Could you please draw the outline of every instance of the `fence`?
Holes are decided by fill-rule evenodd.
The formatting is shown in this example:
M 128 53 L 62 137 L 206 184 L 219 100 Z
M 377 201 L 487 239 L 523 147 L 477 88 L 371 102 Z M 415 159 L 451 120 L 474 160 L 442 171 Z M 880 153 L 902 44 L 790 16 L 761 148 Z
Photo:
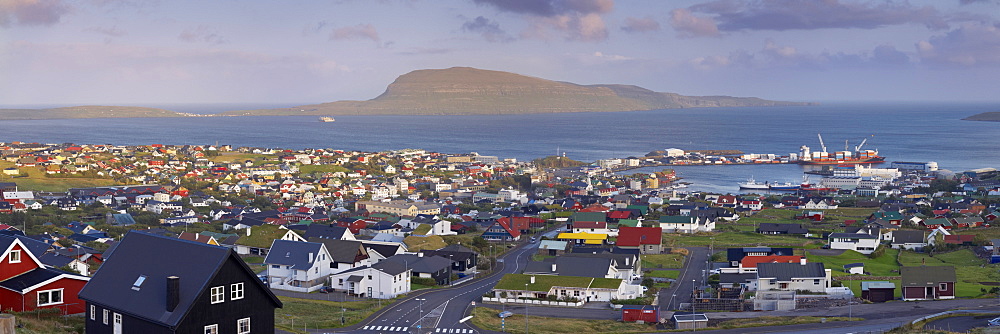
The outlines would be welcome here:
M 551 306 L 574 307 L 580 307 L 584 305 L 584 301 L 574 302 L 548 301 L 544 300 L 523 299 L 507 298 L 503 298 L 483 297 L 481 301 L 486 302 L 502 303 L 519 304 L 544 305 Z

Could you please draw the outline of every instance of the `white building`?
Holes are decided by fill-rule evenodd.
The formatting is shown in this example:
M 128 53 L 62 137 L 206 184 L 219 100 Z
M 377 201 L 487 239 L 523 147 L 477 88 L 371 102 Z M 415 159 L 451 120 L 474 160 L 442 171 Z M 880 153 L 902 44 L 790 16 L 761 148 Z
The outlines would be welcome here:
M 351 294 L 356 296 L 383 299 L 390 299 L 410 291 L 410 279 L 411 271 L 402 264 L 390 262 L 381 262 L 370 266 L 365 266 L 347 270 L 330 276 L 330 285 L 333 289 Z
M 830 249 L 834 249 L 853 250 L 865 255 L 870 254 L 878 247 L 880 241 L 878 236 L 861 233 L 833 233 L 829 235 L 829 243 Z
M 823 263 L 806 263 L 802 264 L 792 263 L 759 263 L 758 266 L 756 289 L 764 291 L 772 290 L 785 291 L 796 291 L 801 290 L 819 293 L 825 293 L 827 288 L 831 287 L 831 270 L 824 267 Z
M 311 292 L 321 289 L 328 281 L 328 276 L 330 275 L 332 258 L 324 245 L 319 243 L 283 240 L 273 240 L 272 245 L 264 262 L 266 266 L 266 282 L 270 288 L 300 292 Z

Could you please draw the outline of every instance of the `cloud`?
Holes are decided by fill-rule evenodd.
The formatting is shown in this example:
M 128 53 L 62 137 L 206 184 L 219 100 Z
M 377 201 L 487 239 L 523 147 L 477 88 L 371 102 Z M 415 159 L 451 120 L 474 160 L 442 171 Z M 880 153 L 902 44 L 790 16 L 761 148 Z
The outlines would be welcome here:
M 762 48 L 754 52 L 743 50 L 738 50 L 727 55 L 713 55 L 698 57 L 689 60 L 688 64 L 697 69 L 708 70 L 719 68 L 733 67 L 770 69 L 777 68 L 795 68 L 815 70 L 828 70 L 850 68 L 863 68 L 880 69 L 890 66 L 903 66 L 912 65 L 910 56 L 890 45 L 884 44 L 876 47 L 870 51 L 863 51 L 855 53 L 833 52 L 825 52 L 816 53 L 804 52 L 792 46 L 782 45 L 769 39 Z
M 381 45 L 381 41 L 378 33 L 375 27 L 370 24 L 360 24 L 355 26 L 343 27 L 332 30 L 334 31 L 329 35 L 331 40 L 363 39 L 368 39 L 374 41 L 377 45 Z
M 465 22 L 462 26 L 463 31 L 480 33 L 485 40 L 492 42 L 508 42 L 513 40 L 513 38 L 507 34 L 504 30 L 500 28 L 499 23 L 486 18 L 482 16 L 479 16 L 474 19 Z
M 109 37 L 121 37 L 127 35 L 127 32 L 118 28 L 117 26 L 109 27 L 111 28 L 105 27 L 95 26 L 84 29 L 85 32 L 90 32 L 108 36 Z
M 671 25 L 678 33 L 679 37 L 711 37 L 720 35 L 717 25 L 711 18 L 703 18 L 692 15 L 690 10 L 682 8 L 671 10 Z
M 636 33 L 645 32 L 656 31 L 660 30 L 660 24 L 654 19 L 650 17 L 642 18 L 627 17 L 625 20 L 625 24 L 621 27 L 621 30 L 631 33 Z
M 943 35 L 932 36 L 928 40 L 917 42 L 916 47 L 921 62 L 934 65 L 953 66 L 1000 66 L 1000 24 L 991 25 L 978 23 L 967 23 Z
M 503 12 L 527 15 L 530 22 L 529 28 L 519 34 L 523 38 L 534 38 L 547 39 L 549 31 L 556 31 L 563 35 L 566 40 L 595 41 L 601 41 L 607 39 L 608 33 L 606 25 L 601 15 L 609 13 L 614 9 L 614 0 L 472 0 L 476 4 L 493 7 Z
M 594 52 L 592 55 L 593 57 L 606 60 L 615 61 L 620 61 L 631 60 L 632 58 L 620 55 L 617 55 L 605 54 L 601 52 Z
M 909 24 L 920 24 L 932 29 L 946 29 L 951 18 L 930 6 L 919 7 L 907 3 L 842 2 L 838 0 L 812 1 L 784 0 L 754 1 L 744 0 L 717 0 L 672 11 L 672 24 L 682 37 L 712 36 L 711 27 L 715 27 L 722 32 L 729 32 L 749 30 L 772 30 L 776 31 L 845 28 L 874 29 L 887 26 Z
M 996 3 L 999 1 L 997 0 L 959 0 L 960 4 L 965 5 L 976 3 Z
M 70 6 L 64 3 L 60 0 L 0 0 L 0 27 L 10 27 L 15 25 L 30 26 L 50 26 L 59 22 L 62 16 L 70 12 Z
M 228 42 L 226 38 L 213 31 L 208 26 L 202 25 L 192 29 L 186 29 L 178 35 L 178 38 L 183 41 L 195 43 L 202 42 L 215 45 L 224 44 Z

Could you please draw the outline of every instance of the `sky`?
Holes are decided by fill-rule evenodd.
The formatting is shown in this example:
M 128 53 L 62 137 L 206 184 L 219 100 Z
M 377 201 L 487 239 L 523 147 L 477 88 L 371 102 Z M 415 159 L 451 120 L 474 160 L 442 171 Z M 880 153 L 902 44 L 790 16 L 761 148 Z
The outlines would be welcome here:
M 826 0 L 804 1 L 782 0 L 407 0 L 276 1 L 240 0 L 0 0 L 0 105 L 132 105 L 178 103 L 286 103 L 291 105 L 346 100 L 367 100 L 380 95 L 395 78 L 413 70 L 466 66 L 583 84 L 633 84 L 652 90 L 690 95 L 726 95 L 797 101 L 909 101 L 1000 102 L 1000 0 Z

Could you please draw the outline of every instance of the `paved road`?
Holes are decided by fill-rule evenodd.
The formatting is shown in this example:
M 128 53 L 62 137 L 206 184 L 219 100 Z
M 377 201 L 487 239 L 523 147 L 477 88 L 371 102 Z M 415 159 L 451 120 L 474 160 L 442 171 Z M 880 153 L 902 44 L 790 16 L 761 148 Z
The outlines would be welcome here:
M 705 284 L 705 271 L 708 270 L 709 250 L 707 247 L 688 247 L 689 255 L 686 260 L 685 265 L 677 281 L 668 288 L 660 290 L 658 298 L 660 309 L 664 311 L 673 309 L 682 303 L 687 303 L 691 301 L 692 290 L 694 285 L 699 286 Z
M 987 327 L 989 320 L 997 317 L 997 315 L 985 315 L 981 316 L 966 316 L 946 318 L 927 323 L 924 327 L 926 329 L 930 329 L 945 330 L 953 332 L 966 332 L 973 328 L 982 327 Z

